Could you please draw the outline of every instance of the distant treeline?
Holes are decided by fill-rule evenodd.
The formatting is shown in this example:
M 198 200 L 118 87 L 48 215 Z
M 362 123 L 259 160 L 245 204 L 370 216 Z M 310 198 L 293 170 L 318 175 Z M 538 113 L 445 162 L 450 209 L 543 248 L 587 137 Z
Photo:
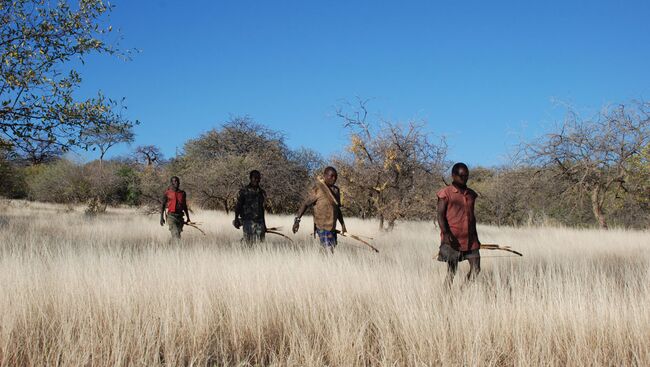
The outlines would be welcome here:
M 140 122 L 127 119 L 124 98 L 115 100 L 98 92 L 94 98 L 78 98 L 83 79 L 80 65 L 93 60 L 90 55 L 113 55 L 128 59 L 132 50 L 121 50 L 106 20 L 113 7 L 102 0 L 86 0 L 73 7 L 65 1 L 23 0 L 0 6 L 0 160 L 0 196 L 72 204 L 86 203 L 89 213 L 100 213 L 110 205 L 131 205 L 155 210 L 171 175 L 179 175 L 194 207 L 232 210 L 236 194 L 252 169 L 261 170 L 270 213 L 295 212 L 306 188 L 326 163 L 338 168 L 343 206 L 348 215 L 378 218 L 382 228 L 390 229 L 402 219 L 432 220 L 436 190 L 446 184 L 450 164 L 444 139 L 429 134 L 422 121 L 392 122 L 368 112 L 366 99 L 342 104 L 335 114 L 349 134 L 347 149 L 326 160 L 310 149 L 289 150 L 281 133 L 258 124 L 246 117 L 234 118 L 221 126 L 187 142 L 178 156 L 165 160 L 157 146 L 138 146 L 129 157 L 104 159 L 114 146 L 135 141 L 134 126 Z M 650 191 L 650 103 L 633 101 L 625 105 L 609 106 L 585 120 L 570 110 L 554 131 L 522 144 L 510 166 L 495 168 L 471 167 L 471 186 L 479 192 L 477 215 L 480 222 L 504 225 L 545 222 L 576 226 L 618 226 L 648 228 Z M 100 160 L 81 164 L 64 158 L 64 152 L 91 148 L 99 153 Z M 313 136 L 321 145 L 323 137 Z
M 59 154 L 51 154 L 35 164 L 5 145 L 0 156 L 1 191 L 3 196 L 73 205 L 86 204 L 90 213 L 100 213 L 113 204 L 135 206 L 151 211 L 159 208 L 161 196 L 172 175 L 178 175 L 193 207 L 231 211 L 234 206 L 238 189 L 247 183 L 249 170 L 261 170 L 263 177 L 262 184 L 268 195 L 267 210 L 272 213 L 292 213 L 298 208 L 306 189 L 326 164 L 338 168 L 344 209 L 347 215 L 379 219 L 383 229 L 390 229 L 401 220 L 433 220 L 436 202 L 435 192 L 449 182 L 449 166 L 444 139 L 433 139 L 418 122 L 399 123 L 377 122 L 368 116 L 364 100 L 356 105 L 347 105 L 337 111 L 351 138 L 346 150 L 326 160 L 315 151 L 305 148 L 294 150 L 288 148 L 281 133 L 259 124 L 247 117 L 235 117 L 221 126 L 185 143 L 184 148 L 176 157 L 165 159 L 156 146 L 138 146 L 130 156 L 79 163 L 64 158 Z M 598 134 L 591 129 L 578 129 L 578 121 L 570 118 L 558 135 L 549 134 L 540 139 L 522 145 L 520 161 L 524 163 L 501 167 L 470 167 L 470 186 L 480 194 L 475 211 L 480 222 L 499 225 L 547 224 L 575 226 L 613 226 L 647 228 L 650 220 L 650 154 L 646 135 L 637 153 L 630 154 L 625 137 L 620 142 L 597 143 Z M 588 139 L 581 138 L 586 147 L 574 147 L 562 141 L 579 139 L 576 134 L 580 132 L 592 134 Z M 609 152 L 593 152 L 587 158 L 576 155 L 589 146 L 599 146 Z M 612 156 L 622 150 L 626 161 L 618 161 Z M 606 138 L 614 131 L 601 126 L 605 131 L 600 138 Z M 557 150 L 549 149 L 554 144 L 561 145 Z M 604 159 L 596 164 L 598 156 Z

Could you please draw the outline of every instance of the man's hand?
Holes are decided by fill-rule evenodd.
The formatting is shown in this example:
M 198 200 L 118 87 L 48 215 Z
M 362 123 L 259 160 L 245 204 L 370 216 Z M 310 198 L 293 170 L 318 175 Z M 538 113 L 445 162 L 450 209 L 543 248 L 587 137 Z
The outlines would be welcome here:
M 160 225 L 163 226 L 164 226 L 165 222 L 164 218 L 162 215 L 160 218 Z
M 191 222 L 190 218 L 188 217 L 186 221 L 185 220 L 185 224 L 190 224 Z
M 239 218 L 235 218 L 232 223 L 235 228 L 238 229 L 241 227 L 241 220 L 240 222 Z
M 444 232 L 443 234 L 442 243 L 453 247 L 457 245 L 458 244 L 458 240 L 455 237 L 451 232 Z
M 347 231 L 345 224 L 342 224 L 341 234 L 342 233 L 346 233 Z
M 292 231 L 295 235 L 299 229 L 300 221 L 297 217 L 294 221 L 293 228 L 292 226 Z

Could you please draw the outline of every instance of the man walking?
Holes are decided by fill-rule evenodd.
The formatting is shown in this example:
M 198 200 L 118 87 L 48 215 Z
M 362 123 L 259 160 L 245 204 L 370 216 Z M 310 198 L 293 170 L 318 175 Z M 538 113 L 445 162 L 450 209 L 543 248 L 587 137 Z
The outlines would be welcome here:
M 249 173 L 249 184 L 241 189 L 238 194 L 238 198 L 235 208 L 235 218 L 233 222 L 234 227 L 238 229 L 243 226 L 244 240 L 247 245 L 251 245 L 257 242 L 263 242 L 265 238 L 266 229 L 264 213 L 264 205 L 266 198 L 266 192 L 260 187 L 261 175 L 259 171 L 254 170 Z
M 469 261 L 470 269 L 467 278 L 472 280 L 480 271 L 480 244 L 476 228 L 476 219 L 474 215 L 474 206 L 477 195 L 474 191 L 467 187 L 469 176 L 469 169 L 465 163 L 456 163 L 452 168 L 452 184 L 438 191 L 437 218 L 441 233 L 441 244 L 437 260 L 448 263 L 446 282 L 449 286 L 453 281 L 459 262 L 465 260 Z
M 293 228 L 292 229 L 294 234 L 299 230 L 300 221 L 302 216 L 308 208 L 313 206 L 313 214 L 315 231 L 319 238 L 321 245 L 332 254 L 337 243 L 337 236 L 336 225 L 337 219 L 341 224 L 341 233 L 347 232 L 340 206 L 340 190 L 335 184 L 337 180 L 337 171 L 331 166 L 325 168 L 322 181 L 318 180 L 315 186 L 310 190 L 307 198 L 298 211 L 294 220 Z
M 171 184 L 165 192 L 162 198 L 162 202 L 160 222 L 161 227 L 165 224 L 165 209 L 167 209 L 167 221 L 171 235 L 174 240 L 180 240 L 181 234 L 184 224 L 190 222 L 190 218 L 187 204 L 185 191 L 180 190 L 180 180 L 177 176 L 173 176 L 170 180 Z M 185 214 L 187 220 L 185 221 L 182 214 Z

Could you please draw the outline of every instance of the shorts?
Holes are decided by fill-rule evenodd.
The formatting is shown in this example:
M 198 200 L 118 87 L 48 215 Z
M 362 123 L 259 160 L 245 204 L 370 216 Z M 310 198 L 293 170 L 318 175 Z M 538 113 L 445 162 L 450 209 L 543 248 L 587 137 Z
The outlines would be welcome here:
M 450 246 L 445 244 L 441 244 L 438 252 L 437 260 L 443 262 L 459 262 L 473 258 L 480 258 L 480 253 L 479 249 L 470 250 L 464 251 L 460 251 L 455 249 Z
M 167 221 L 172 237 L 176 239 L 180 239 L 184 224 L 185 223 L 183 214 L 172 213 L 168 213 L 167 217 Z
M 316 229 L 316 232 L 319 238 L 320 242 L 323 247 L 333 249 L 337 244 L 337 233 L 334 231 L 330 231 L 326 230 Z
M 258 242 L 263 242 L 265 238 L 266 229 L 263 221 L 243 220 L 243 226 L 244 240 L 248 245 Z

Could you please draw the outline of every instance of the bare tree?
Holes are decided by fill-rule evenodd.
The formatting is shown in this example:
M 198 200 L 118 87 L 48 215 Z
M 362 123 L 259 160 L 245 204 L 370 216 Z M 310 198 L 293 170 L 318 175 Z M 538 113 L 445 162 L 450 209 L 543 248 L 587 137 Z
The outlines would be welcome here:
M 135 148 L 134 154 L 136 161 L 144 163 L 147 167 L 151 167 L 155 164 L 160 164 L 164 160 L 164 156 L 158 147 L 154 145 L 142 145 Z
M 543 168 L 558 167 L 562 175 L 569 179 L 580 195 L 585 194 L 589 196 L 594 216 L 602 228 L 608 228 L 606 208 L 609 201 L 619 192 L 628 191 L 627 182 L 634 161 L 648 145 L 650 141 L 650 104 L 642 102 L 633 102 L 629 106 L 621 105 L 603 108 L 594 118 L 583 120 L 574 111 L 569 110 L 564 120 L 555 131 L 547 134 L 532 142 L 523 144 L 523 151 L 531 164 Z
M 51 162 L 61 157 L 64 152 L 63 151 L 60 146 L 49 140 L 45 139 L 40 139 L 36 140 L 27 140 L 23 141 L 17 146 L 15 146 L 16 154 L 24 161 L 32 165 L 36 165 Z
M 363 216 L 375 216 L 379 218 L 381 229 L 388 221 L 388 229 L 392 228 L 397 220 L 405 218 L 424 218 L 431 215 L 432 200 L 431 187 L 435 179 L 440 178 L 446 152 L 446 144 L 443 138 L 433 144 L 431 135 L 425 132 L 424 123 L 413 121 L 403 124 L 372 118 L 367 108 L 368 100 L 357 99 L 356 104 L 346 102 L 338 108 L 336 114 L 343 122 L 344 127 L 350 131 L 350 143 L 347 148 L 348 154 L 336 158 L 336 164 L 340 169 L 343 183 L 344 205 Z

